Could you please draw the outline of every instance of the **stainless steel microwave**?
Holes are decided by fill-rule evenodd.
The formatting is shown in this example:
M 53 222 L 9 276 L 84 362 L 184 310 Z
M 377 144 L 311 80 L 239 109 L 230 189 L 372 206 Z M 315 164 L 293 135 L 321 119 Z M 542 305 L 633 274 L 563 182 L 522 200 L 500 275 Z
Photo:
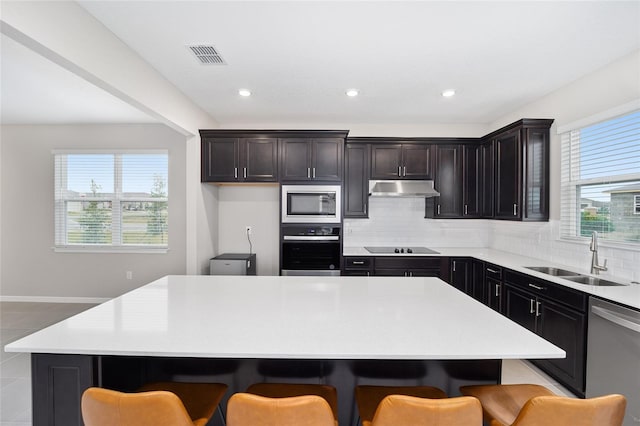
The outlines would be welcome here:
M 341 222 L 341 185 L 282 185 L 282 201 L 281 205 L 282 223 L 337 223 Z

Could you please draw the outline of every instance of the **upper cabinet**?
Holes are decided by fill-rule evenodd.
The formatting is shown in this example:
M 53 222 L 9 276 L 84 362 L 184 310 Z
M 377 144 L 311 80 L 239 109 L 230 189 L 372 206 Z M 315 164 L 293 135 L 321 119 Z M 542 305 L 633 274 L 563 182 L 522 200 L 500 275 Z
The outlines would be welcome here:
M 547 221 L 549 216 L 549 129 L 554 120 L 534 119 L 523 119 L 493 133 L 485 138 L 487 142 L 493 145 L 494 174 L 494 218 L 499 219 L 526 221 Z
M 462 152 L 461 145 L 435 145 L 435 188 L 441 195 L 435 199 L 435 217 L 444 218 L 454 218 L 461 217 L 462 213 L 462 191 L 463 187 L 462 182 L 463 173 L 462 164 Z
M 202 137 L 202 172 L 201 181 L 206 182 L 274 182 L 278 181 L 277 168 L 277 138 L 214 137 Z
M 345 149 L 345 160 L 344 183 L 344 201 L 343 205 L 345 218 L 368 218 L 368 190 L 369 172 L 370 144 L 351 143 L 347 143 Z
M 289 138 L 280 140 L 280 181 L 342 181 L 344 138 Z
M 432 179 L 431 162 L 431 146 L 423 143 L 398 143 L 388 144 L 383 143 L 379 144 L 372 144 L 371 151 L 371 179 Z
M 213 129 L 215 130 L 201 130 L 201 182 L 242 182 L 319 181 L 338 182 L 342 181 L 343 163 L 343 149 L 347 131 L 236 130 Z

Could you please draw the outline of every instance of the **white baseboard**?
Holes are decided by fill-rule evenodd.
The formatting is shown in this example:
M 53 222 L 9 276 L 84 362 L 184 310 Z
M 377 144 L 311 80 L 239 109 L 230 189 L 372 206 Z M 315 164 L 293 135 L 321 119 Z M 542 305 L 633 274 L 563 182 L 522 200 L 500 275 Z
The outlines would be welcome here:
M 55 303 L 90 303 L 99 304 L 111 300 L 110 298 L 86 297 L 66 297 L 44 296 L 4 296 L 0 295 L 0 302 L 32 302 Z

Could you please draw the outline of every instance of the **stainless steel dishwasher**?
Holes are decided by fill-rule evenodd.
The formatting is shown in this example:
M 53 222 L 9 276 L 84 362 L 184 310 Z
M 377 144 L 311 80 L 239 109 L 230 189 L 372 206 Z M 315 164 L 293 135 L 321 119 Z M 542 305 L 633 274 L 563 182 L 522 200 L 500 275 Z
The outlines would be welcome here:
M 624 426 L 640 426 L 640 311 L 631 309 L 591 297 L 589 305 L 589 317 L 587 353 L 586 398 L 594 397 L 606 394 L 617 393 L 625 395 L 627 399 L 627 405 Z

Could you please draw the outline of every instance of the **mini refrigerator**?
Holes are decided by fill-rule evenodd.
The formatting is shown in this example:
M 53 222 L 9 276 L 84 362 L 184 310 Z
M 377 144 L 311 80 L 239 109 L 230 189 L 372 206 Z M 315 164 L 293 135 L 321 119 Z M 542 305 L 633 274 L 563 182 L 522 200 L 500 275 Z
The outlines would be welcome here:
M 243 254 L 225 253 L 210 259 L 210 275 L 256 275 L 256 254 Z

